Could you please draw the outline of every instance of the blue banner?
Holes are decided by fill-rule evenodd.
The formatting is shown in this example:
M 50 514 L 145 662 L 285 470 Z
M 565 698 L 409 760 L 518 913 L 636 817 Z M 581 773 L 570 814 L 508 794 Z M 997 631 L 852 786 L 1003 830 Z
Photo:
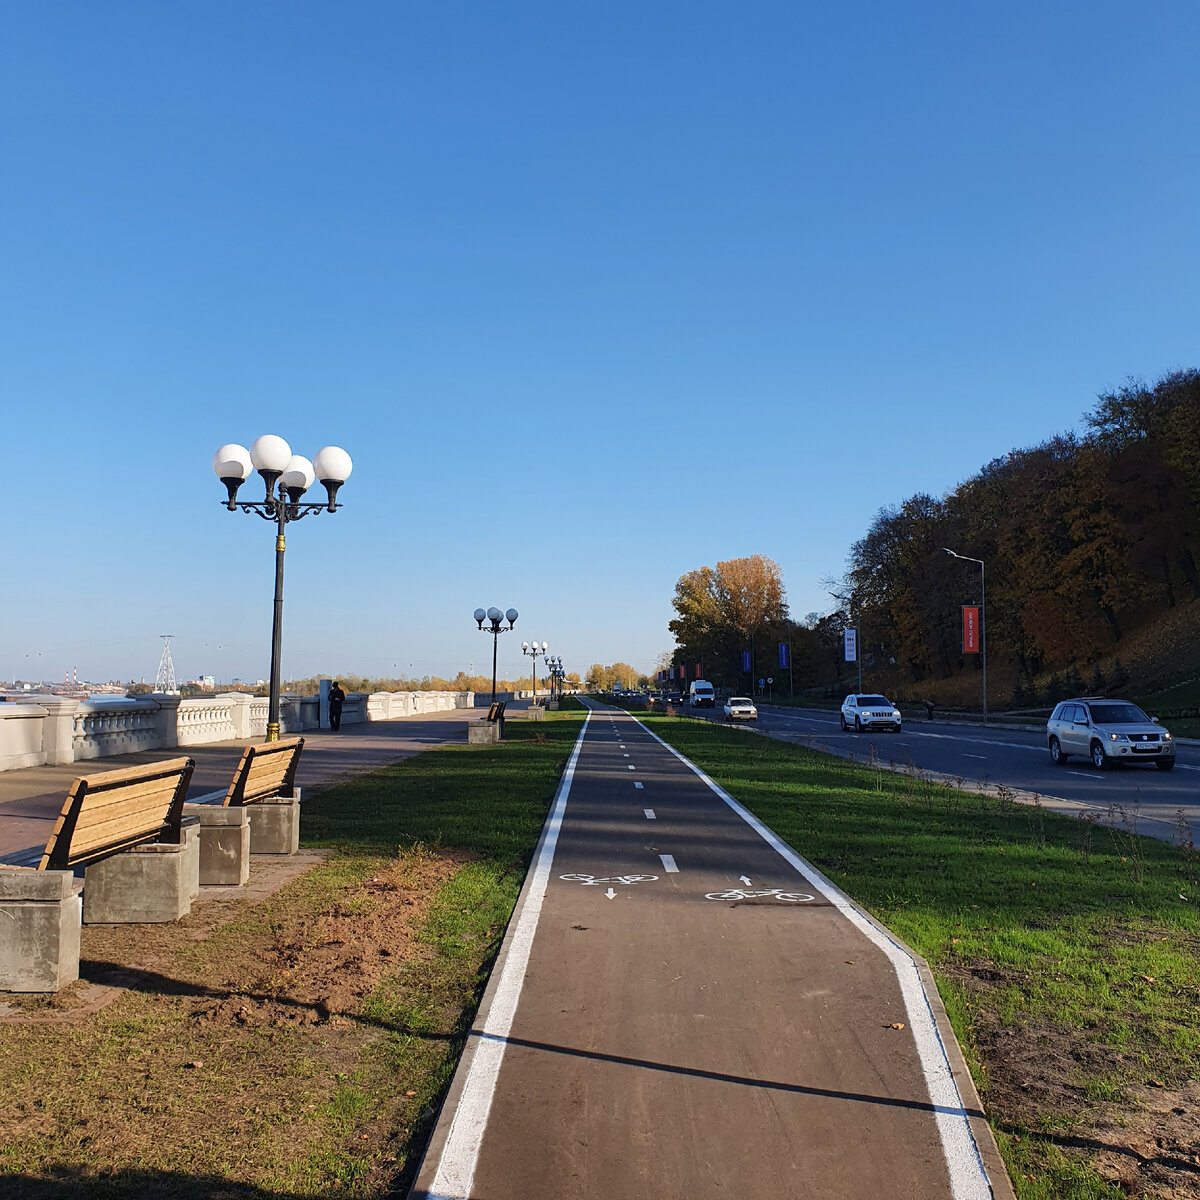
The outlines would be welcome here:
M 786 670 L 789 666 L 789 644 L 780 642 L 778 645 L 779 655 L 779 667 Z
M 745 649 L 742 653 L 743 664 L 742 669 L 745 672 L 751 672 L 751 652 Z

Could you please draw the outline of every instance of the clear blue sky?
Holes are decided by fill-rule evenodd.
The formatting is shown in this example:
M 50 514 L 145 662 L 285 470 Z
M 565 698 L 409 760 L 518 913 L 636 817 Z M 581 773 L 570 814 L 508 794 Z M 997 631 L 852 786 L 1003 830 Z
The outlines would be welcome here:
M 921 490 L 941 494 L 993 457 L 1075 425 L 1098 391 L 1199 361 L 1197 299 L 1200 9 L 1186 3 L 606 3 L 108 3 L 7 4 L 0 48 L 1 386 L 6 471 L 0 675 L 154 676 L 162 633 L 173 633 L 180 673 L 257 678 L 267 671 L 273 555 L 266 523 L 222 510 L 209 459 L 218 445 L 275 431 L 302 453 L 341 443 L 356 461 L 340 513 L 293 525 L 289 538 L 284 672 L 450 673 L 491 655 L 469 614 L 478 604 L 519 608 L 518 632 L 501 639 L 501 673 L 519 673 L 521 636 L 545 638 L 572 668 L 622 658 L 644 667 L 665 648 L 673 582 L 685 569 L 759 551 L 780 562 L 796 615 L 831 606 L 822 586 L 879 508 Z

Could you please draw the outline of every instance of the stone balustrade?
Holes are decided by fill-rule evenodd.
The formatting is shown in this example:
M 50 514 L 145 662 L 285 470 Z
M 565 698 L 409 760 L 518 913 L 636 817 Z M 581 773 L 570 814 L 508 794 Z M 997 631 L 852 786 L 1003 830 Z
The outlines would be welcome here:
M 230 741 L 260 740 L 265 737 L 268 713 L 268 699 L 238 692 L 186 698 L 157 694 L 141 698 L 104 702 L 49 695 L 32 695 L 17 702 L 0 702 L 0 771 L 40 765 L 57 765 L 136 751 Z M 475 694 L 450 692 L 398 692 L 348 695 L 343 708 L 342 726 L 374 721 L 394 720 L 426 713 L 474 707 Z M 320 698 L 286 694 L 281 697 L 281 730 L 286 736 L 320 728 L 323 714 Z

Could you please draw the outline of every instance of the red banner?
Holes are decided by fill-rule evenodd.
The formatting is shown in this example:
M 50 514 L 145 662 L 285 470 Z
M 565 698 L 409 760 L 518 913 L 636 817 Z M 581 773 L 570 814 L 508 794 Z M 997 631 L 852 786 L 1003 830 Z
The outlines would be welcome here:
M 701 678 L 702 672 L 702 664 L 696 662 L 695 667 L 695 678 L 697 679 Z
M 980 647 L 979 636 L 979 626 L 980 608 L 976 606 L 962 606 L 962 645 L 963 653 L 979 653 Z

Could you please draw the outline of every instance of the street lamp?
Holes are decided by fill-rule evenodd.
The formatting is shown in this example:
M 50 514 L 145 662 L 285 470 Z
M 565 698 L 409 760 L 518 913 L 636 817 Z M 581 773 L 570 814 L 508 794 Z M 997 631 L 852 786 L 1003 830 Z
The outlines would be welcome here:
M 944 552 L 957 559 L 977 563 L 980 567 L 980 645 L 982 676 L 982 704 L 983 722 L 986 727 L 988 720 L 987 697 L 987 683 L 985 589 L 985 578 L 984 561 L 980 559 L 962 555 L 948 548 L 943 547 Z
M 280 687 L 285 528 L 288 523 L 320 511 L 335 512 L 340 506 L 336 501 L 338 491 L 352 473 L 352 459 L 343 449 L 333 446 L 322 447 L 311 462 L 302 456 L 294 455 L 285 439 L 274 435 L 264 435 L 256 440 L 248 450 L 239 444 L 227 444 L 220 447 L 212 459 L 214 472 L 228 490 L 225 505 L 230 512 L 254 513 L 277 525 L 275 578 L 267 742 L 279 741 L 280 731 Z M 265 498 L 261 501 L 237 500 L 238 489 L 254 469 L 265 483 Z M 319 478 L 328 495 L 325 502 L 301 502 L 301 496 Z
M 551 685 L 551 699 L 561 701 L 563 689 L 562 685 L 564 674 L 561 656 L 548 656 L 545 660 Z
M 540 645 L 535 641 L 531 643 L 527 642 L 522 642 L 522 650 L 523 654 L 530 656 L 532 660 L 533 694 L 532 704 L 536 708 L 537 700 L 536 661 L 539 656 L 544 656 L 548 645 L 544 640 Z
M 497 607 L 491 607 L 486 610 L 477 607 L 473 615 L 477 622 L 478 628 L 483 632 L 485 619 L 490 623 L 486 631 L 491 633 L 494 639 L 492 684 L 491 703 L 495 704 L 496 690 L 497 652 L 498 638 L 499 634 L 511 630 L 514 626 L 519 614 L 515 608 L 509 608 L 503 615 Z M 508 628 L 504 629 L 501 622 L 506 619 L 508 623 Z

